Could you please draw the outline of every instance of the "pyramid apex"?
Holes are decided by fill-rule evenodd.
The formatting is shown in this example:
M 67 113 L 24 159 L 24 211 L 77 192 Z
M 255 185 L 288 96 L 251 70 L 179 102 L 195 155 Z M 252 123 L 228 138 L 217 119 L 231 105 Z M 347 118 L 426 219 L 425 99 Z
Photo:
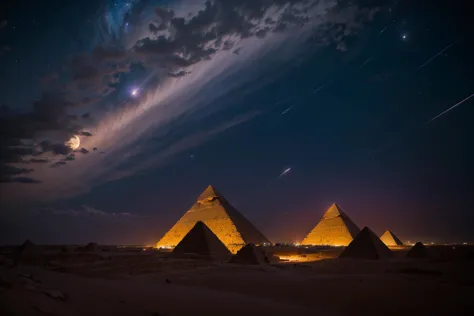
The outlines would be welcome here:
M 208 185 L 208 186 L 201 194 L 197 199 L 198 203 L 210 202 L 217 198 L 223 201 L 225 201 L 225 199 L 222 195 L 218 193 L 212 185 Z
M 326 219 L 328 219 L 340 216 L 344 213 L 337 203 L 333 203 L 326 212 L 323 217 Z
M 336 203 L 333 203 L 325 213 L 322 218 L 304 239 L 300 244 L 307 245 L 322 245 L 343 246 L 347 246 L 360 231 L 359 227 L 346 215 Z

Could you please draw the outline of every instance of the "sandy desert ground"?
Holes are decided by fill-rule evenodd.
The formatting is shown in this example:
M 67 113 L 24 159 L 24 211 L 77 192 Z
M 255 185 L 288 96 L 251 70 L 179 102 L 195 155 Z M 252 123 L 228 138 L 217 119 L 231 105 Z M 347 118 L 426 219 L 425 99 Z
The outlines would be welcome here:
M 395 259 L 376 261 L 337 259 L 338 250 L 317 250 L 273 249 L 274 253 L 289 260 L 298 258 L 304 262 L 289 261 L 267 265 L 241 265 L 192 259 L 178 259 L 151 249 L 109 247 L 99 251 L 81 252 L 71 247 L 43 247 L 40 252 L 18 257 L 14 248 L 3 248 L 0 263 L 0 315 L 140 315 L 148 316 L 183 315 L 399 315 L 471 315 L 474 307 L 474 273 L 471 247 L 460 255 L 453 255 L 452 246 L 438 248 L 439 258 L 426 260 L 413 260 L 403 259 L 407 249 L 397 249 Z

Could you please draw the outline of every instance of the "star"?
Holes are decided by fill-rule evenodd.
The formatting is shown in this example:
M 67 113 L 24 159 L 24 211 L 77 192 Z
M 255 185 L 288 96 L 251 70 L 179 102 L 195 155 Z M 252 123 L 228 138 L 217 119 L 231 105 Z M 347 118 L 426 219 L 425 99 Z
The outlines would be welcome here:
M 407 40 L 408 36 L 407 34 L 402 34 L 401 38 L 403 39 L 401 40 Z

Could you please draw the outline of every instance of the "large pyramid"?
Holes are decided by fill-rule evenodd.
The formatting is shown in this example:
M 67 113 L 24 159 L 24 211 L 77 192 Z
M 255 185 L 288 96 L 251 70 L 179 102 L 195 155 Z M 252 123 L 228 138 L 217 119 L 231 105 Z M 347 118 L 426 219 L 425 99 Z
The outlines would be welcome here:
M 347 246 L 360 231 L 359 227 L 345 214 L 337 204 L 333 204 L 327 211 L 317 225 L 313 229 L 304 239 L 301 243 L 303 245 L 320 245 L 343 246 Z
M 378 259 L 389 258 L 393 255 L 391 251 L 368 227 L 364 227 L 362 230 L 354 239 L 344 250 L 341 254 L 340 258 L 367 259 Z
M 390 247 L 397 246 L 403 246 L 403 245 L 402 241 L 389 230 L 387 230 L 380 238 L 381 241 L 386 245 Z
M 184 254 L 195 254 L 210 258 L 223 258 L 230 257 L 231 254 L 224 244 L 216 236 L 202 221 L 198 221 L 194 226 L 184 237 L 173 250 L 173 254 L 183 255 Z
M 156 245 L 157 248 L 172 248 L 176 246 L 198 221 L 204 222 L 207 226 L 231 252 L 235 254 L 238 250 L 247 244 L 252 243 L 258 245 L 265 243 L 270 243 L 268 239 L 241 214 L 220 194 L 212 187 L 212 186 L 208 186 L 206 190 L 198 197 L 197 201 L 179 220 L 161 239 Z

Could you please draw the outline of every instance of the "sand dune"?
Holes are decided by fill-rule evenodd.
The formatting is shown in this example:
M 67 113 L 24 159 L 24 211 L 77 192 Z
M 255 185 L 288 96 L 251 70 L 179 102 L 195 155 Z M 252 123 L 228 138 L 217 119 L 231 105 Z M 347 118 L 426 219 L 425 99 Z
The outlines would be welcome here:
M 326 259 L 313 262 L 268 264 L 252 266 L 213 261 L 173 258 L 166 254 L 150 251 L 134 251 L 109 250 L 107 256 L 74 252 L 60 253 L 54 250 L 35 258 L 21 259 L 15 267 L 9 258 L 0 259 L 0 299 L 2 315 L 213 315 L 399 315 L 464 315 L 474 307 L 471 297 L 474 293 L 474 273 L 471 268 L 472 260 L 407 260 L 400 255 L 394 259 L 381 260 Z

